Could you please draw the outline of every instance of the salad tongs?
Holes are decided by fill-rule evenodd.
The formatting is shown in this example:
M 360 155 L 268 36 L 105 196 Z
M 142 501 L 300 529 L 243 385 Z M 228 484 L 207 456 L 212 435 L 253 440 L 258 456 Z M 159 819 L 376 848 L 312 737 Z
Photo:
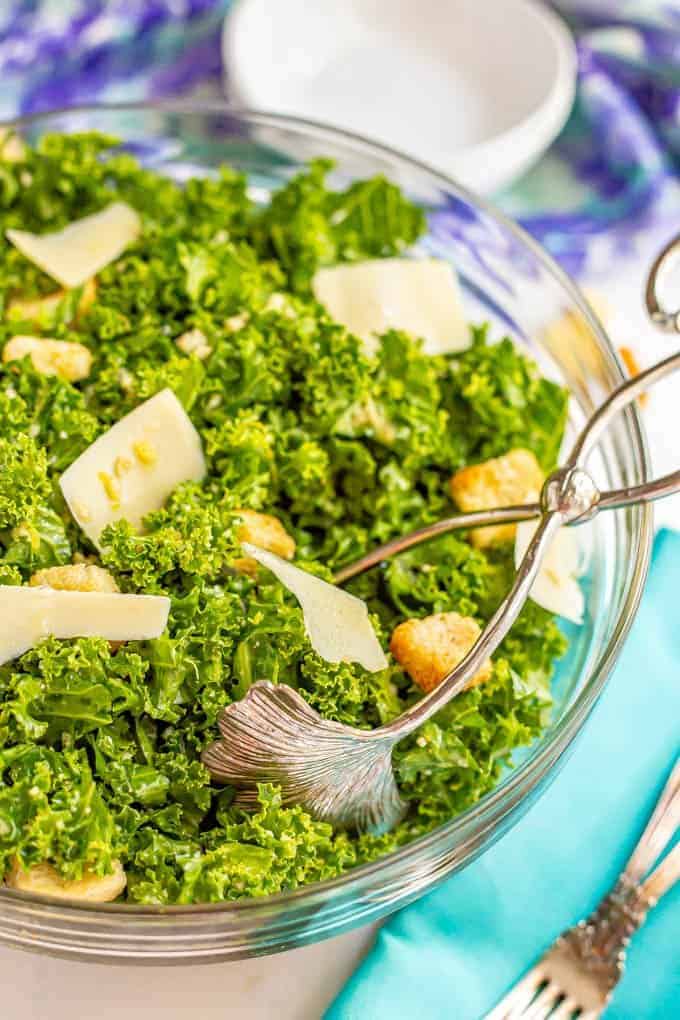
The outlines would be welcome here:
M 613 491 L 601 492 L 585 468 L 585 461 L 613 417 L 653 384 L 680 368 L 680 353 L 675 353 L 617 388 L 589 419 L 564 463 L 546 479 L 539 502 L 456 515 L 395 539 L 340 570 L 335 579 L 338 585 L 410 548 L 454 530 L 539 518 L 537 527 L 518 568 L 513 585 L 464 659 L 444 677 L 437 687 L 390 722 L 372 730 L 362 730 L 323 719 L 293 687 L 258 680 L 242 700 L 225 707 L 219 718 L 221 737 L 204 751 L 202 759 L 216 780 L 233 785 L 237 802 L 246 807 L 257 807 L 257 784 L 267 782 L 280 786 L 284 804 L 300 804 L 315 817 L 341 827 L 374 832 L 388 831 L 403 817 L 406 807 L 398 792 L 392 766 L 392 749 L 460 693 L 509 632 L 530 592 L 546 552 L 561 526 L 585 523 L 601 511 L 659 499 L 680 491 L 680 469 L 654 481 Z

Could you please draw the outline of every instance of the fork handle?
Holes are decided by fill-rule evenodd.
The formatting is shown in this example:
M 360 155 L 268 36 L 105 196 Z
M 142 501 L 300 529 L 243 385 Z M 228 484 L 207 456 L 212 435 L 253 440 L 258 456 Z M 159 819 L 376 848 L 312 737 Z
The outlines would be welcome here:
M 680 350 L 660 361 L 654 364 L 636 376 L 627 380 L 615 389 L 590 418 L 577 439 L 566 461 L 566 466 L 574 466 L 585 461 L 587 457 L 612 419 L 631 402 L 658 382 L 676 371 L 680 370 Z
M 648 913 L 675 884 L 680 877 L 680 843 L 674 848 L 642 884 L 634 883 L 625 872 L 588 918 L 561 936 L 561 941 L 568 944 L 581 959 L 589 962 L 589 967 L 600 971 L 601 979 L 606 980 L 611 966 L 622 968 L 625 951 L 632 937 L 645 921 Z M 611 987 L 617 982 L 611 980 Z
M 627 864 L 623 874 L 633 883 L 638 884 L 657 860 L 674 835 L 680 825 L 680 757 L 676 763 L 660 795 L 653 812 Z
M 603 989 L 610 992 L 616 983 L 622 969 L 626 948 L 633 935 L 643 924 L 649 911 L 680 877 L 680 844 L 678 844 L 643 882 L 639 881 L 675 834 L 680 820 L 680 760 L 678 760 L 660 795 L 653 813 L 626 867 L 613 887 L 589 917 L 562 935 L 558 942 L 568 947 L 589 971 L 596 975 Z
M 680 843 L 678 843 L 651 874 L 645 880 L 640 887 L 644 894 L 651 903 L 656 903 L 665 893 L 669 891 L 680 878 Z

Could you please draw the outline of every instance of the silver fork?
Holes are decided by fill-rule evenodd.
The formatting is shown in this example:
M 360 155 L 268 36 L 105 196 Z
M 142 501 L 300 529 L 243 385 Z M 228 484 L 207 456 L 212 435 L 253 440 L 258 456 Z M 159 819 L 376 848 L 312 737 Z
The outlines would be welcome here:
M 590 916 L 562 934 L 545 954 L 483 1020 L 572 1020 L 593 1020 L 604 1012 L 624 969 L 626 948 L 632 936 L 644 921 L 648 912 L 680 877 L 680 842 L 672 849 L 654 871 L 644 877 L 674 836 L 680 823 L 680 762 L 679 758 L 663 790 L 652 815 L 626 867 L 613 887 Z

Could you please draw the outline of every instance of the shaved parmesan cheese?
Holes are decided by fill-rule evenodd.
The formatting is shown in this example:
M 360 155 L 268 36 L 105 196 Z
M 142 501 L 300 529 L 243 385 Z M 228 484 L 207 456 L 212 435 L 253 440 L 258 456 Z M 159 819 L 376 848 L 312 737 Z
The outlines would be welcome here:
M 72 288 L 80 286 L 113 261 L 138 237 L 141 230 L 141 220 L 136 211 L 124 202 L 114 202 L 99 212 L 85 217 L 74 222 L 57 232 L 40 235 L 16 229 L 8 229 L 5 234 L 24 256 L 65 287 Z
M 113 641 L 144 640 L 160 637 L 166 627 L 170 606 L 168 597 L 60 590 L 45 587 L 0 586 L 0 614 L 3 624 L 0 634 L 0 665 L 23 654 L 48 635 L 62 639 L 97 636 Z
M 357 662 L 370 672 L 376 672 L 386 668 L 388 663 L 370 621 L 367 607 L 364 601 L 327 582 L 296 567 L 275 554 L 245 542 L 241 545 L 247 554 L 272 572 L 287 589 L 296 597 L 302 608 L 306 630 L 314 650 L 325 660 L 331 662 Z
M 125 518 L 136 529 L 141 529 L 142 519 L 149 513 L 162 507 L 169 495 L 181 482 L 199 481 L 205 476 L 205 464 L 200 438 L 180 402 L 170 389 L 165 389 L 142 404 L 118 422 L 88 448 L 61 476 L 60 486 L 72 515 L 90 540 L 98 547 L 101 533 L 108 524 Z
M 449 263 L 435 259 L 409 259 L 391 258 L 338 266 L 317 271 L 312 282 L 315 296 L 334 319 L 346 326 L 349 331 L 362 339 L 369 352 L 375 349 L 377 337 L 391 329 L 401 330 L 423 339 L 425 353 L 433 355 L 462 350 L 470 346 L 471 338 L 469 327 L 464 317 L 457 277 Z
M 581 623 L 583 619 L 585 599 L 577 578 L 582 572 L 582 557 L 579 544 L 572 529 L 563 527 L 555 536 L 545 556 L 530 593 L 532 600 L 547 610 L 575 623 Z M 529 545 L 537 526 L 536 521 L 525 521 L 517 525 L 514 555 L 516 569 L 518 567 Z

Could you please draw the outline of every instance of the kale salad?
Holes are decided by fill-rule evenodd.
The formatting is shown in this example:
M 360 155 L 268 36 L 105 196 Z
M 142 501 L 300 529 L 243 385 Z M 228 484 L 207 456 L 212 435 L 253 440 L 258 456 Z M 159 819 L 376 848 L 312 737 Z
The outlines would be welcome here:
M 259 679 L 290 684 L 324 717 L 367 729 L 393 719 L 451 668 L 440 643 L 452 621 L 467 646 L 510 587 L 514 573 L 512 534 L 452 534 L 412 550 L 352 581 L 347 589 L 365 601 L 387 665 L 372 672 L 357 662 L 327 661 L 312 646 L 298 601 L 277 577 L 243 552 L 245 538 L 325 580 L 379 543 L 468 506 L 493 505 L 487 484 L 523 471 L 546 473 L 555 465 L 566 419 L 567 395 L 507 339 L 490 345 L 484 326 L 472 326 L 458 349 L 430 354 L 421 336 L 392 327 L 370 344 L 331 314 L 313 284 L 322 268 L 402 258 L 426 228 L 424 213 L 384 178 L 358 182 L 339 192 L 328 187 L 329 161 L 315 160 L 262 205 L 251 200 L 245 176 L 225 166 L 214 176 L 177 183 L 140 165 L 110 137 L 46 135 L 34 149 L 15 145 L 0 152 L 0 296 L 0 581 L 7 652 L 0 667 L 0 868 L 8 885 L 86 898 L 166 905 L 264 896 L 335 876 L 418 838 L 476 802 L 496 784 L 514 749 L 531 743 L 550 720 L 550 674 L 566 643 L 553 614 L 531 600 L 478 680 L 393 753 L 395 773 L 409 812 L 393 831 L 380 835 L 335 831 L 263 784 L 254 814 L 234 806 L 234 791 L 211 780 L 200 754 L 218 736 L 217 715 Z M 135 442 L 133 455 L 91 475 L 108 502 L 98 518 L 64 484 L 126 417 L 161 394 L 177 420 L 201 467 L 181 474 L 182 444 Z M 103 598 L 151 597 L 128 605 L 166 609 L 153 637 L 129 623 L 79 634 L 91 592 Z M 166 486 L 139 492 L 139 521 L 124 513 L 125 472 L 166 470 Z M 37 618 L 30 598 L 73 596 L 73 618 L 30 631 Z M 92 216 L 87 245 L 75 229 Z

